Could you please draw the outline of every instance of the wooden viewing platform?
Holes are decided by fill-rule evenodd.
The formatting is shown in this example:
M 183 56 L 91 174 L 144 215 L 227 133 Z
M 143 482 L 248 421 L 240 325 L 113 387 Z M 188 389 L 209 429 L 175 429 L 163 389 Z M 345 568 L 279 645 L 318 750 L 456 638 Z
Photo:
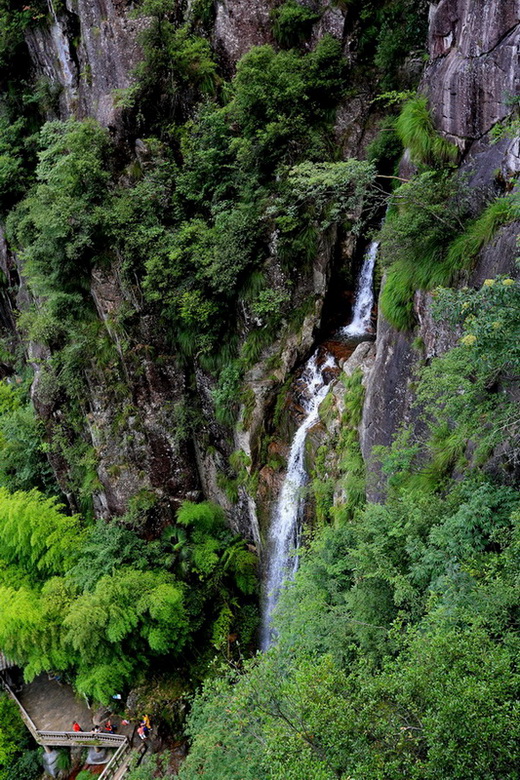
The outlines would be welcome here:
M 18 696 L 7 680 L 6 667 L 0 669 L 0 683 L 11 698 L 18 706 L 22 719 L 37 743 L 47 748 L 64 746 L 71 747 L 75 745 L 90 747 L 112 748 L 116 751 L 109 760 L 98 780 L 118 780 L 124 777 L 128 768 L 132 746 L 129 735 L 98 732 L 84 730 L 79 732 L 69 731 L 66 727 L 74 720 L 84 724 L 91 721 L 91 713 L 86 703 L 76 698 L 70 686 L 60 685 L 54 681 L 54 685 L 43 675 L 32 683 L 24 686 Z M 49 728 L 50 723 L 57 728 Z

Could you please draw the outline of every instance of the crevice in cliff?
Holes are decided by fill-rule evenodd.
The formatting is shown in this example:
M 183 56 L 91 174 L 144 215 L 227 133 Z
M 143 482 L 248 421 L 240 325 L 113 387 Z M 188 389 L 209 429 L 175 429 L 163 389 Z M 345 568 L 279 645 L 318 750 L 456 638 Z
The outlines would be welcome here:
M 518 29 L 520 28 L 520 22 L 518 22 L 504 33 L 493 46 L 492 48 L 487 51 L 475 56 L 468 55 L 467 59 L 479 59 L 484 58 L 490 55 L 512 34 Z

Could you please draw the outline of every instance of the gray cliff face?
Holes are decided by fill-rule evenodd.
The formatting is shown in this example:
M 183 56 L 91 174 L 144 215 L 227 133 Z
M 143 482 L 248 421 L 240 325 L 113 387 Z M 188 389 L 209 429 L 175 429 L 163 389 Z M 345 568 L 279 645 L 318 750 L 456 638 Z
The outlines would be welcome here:
M 443 0 L 431 7 L 430 42 L 431 64 L 426 68 L 423 84 L 429 96 L 437 127 L 463 147 L 486 134 L 495 124 L 510 113 L 508 99 L 518 94 L 520 83 L 520 70 L 518 66 L 520 39 L 520 0 Z
M 128 88 L 133 82 L 132 71 L 141 59 L 142 53 L 137 41 L 138 34 L 145 24 L 143 20 L 129 18 L 130 4 L 124 0 L 67 0 L 65 12 L 55 13 L 52 1 L 48 0 L 51 11 L 51 24 L 47 27 L 34 28 L 27 33 L 26 40 L 36 72 L 60 88 L 59 105 L 61 118 L 75 116 L 79 118 L 93 117 L 106 127 L 117 125 L 118 113 L 114 90 Z
M 217 5 L 214 38 L 216 48 L 230 65 L 234 66 L 241 56 L 253 46 L 272 42 L 269 19 L 270 3 L 266 0 L 218 0 Z
M 518 67 L 520 36 L 520 2 L 512 0 L 442 0 L 431 6 L 430 25 L 430 52 L 432 60 L 425 71 L 420 88 L 428 94 L 436 127 L 457 142 L 465 154 L 461 167 L 472 193 L 474 210 L 477 214 L 491 194 L 498 194 L 497 174 L 505 181 L 520 171 L 519 139 L 505 137 L 498 143 L 490 143 L 489 132 L 494 125 L 512 113 L 509 96 L 518 94 L 520 71 Z M 363 455 L 369 472 L 368 495 L 370 500 L 381 500 L 384 494 L 384 484 L 372 452 L 374 445 L 390 445 L 401 424 L 413 424 L 417 435 L 421 431 L 413 404 L 415 372 L 421 362 L 441 354 L 457 344 L 459 335 L 431 319 L 431 294 L 417 291 L 414 301 L 414 310 L 418 324 L 413 333 L 397 331 L 379 315 L 376 360 L 367 380 L 367 391 L 360 436 Z M 518 277 L 516 244 L 520 223 L 515 223 L 499 230 L 493 241 L 483 249 L 472 272 L 460 282 L 477 288 L 487 278 L 500 274 Z
M 97 513 L 105 517 L 123 514 L 128 508 L 129 501 L 136 496 L 146 497 L 163 508 L 184 498 L 198 498 L 199 483 L 185 435 L 180 431 L 179 416 L 186 392 L 184 373 L 172 354 L 160 361 L 153 358 L 167 352 L 153 319 L 142 310 L 139 301 L 121 281 L 116 266 L 107 271 L 93 271 L 91 290 L 98 313 L 107 328 L 119 354 L 118 380 L 121 396 L 116 401 L 104 373 L 91 372 L 88 377 L 90 409 L 87 419 L 88 429 L 99 460 L 98 475 L 102 487 L 94 496 Z M 119 311 L 123 304 L 136 312 L 137 329 L 128 345 L 126 334 L 119 334 L 111 323 L 111 317 Z

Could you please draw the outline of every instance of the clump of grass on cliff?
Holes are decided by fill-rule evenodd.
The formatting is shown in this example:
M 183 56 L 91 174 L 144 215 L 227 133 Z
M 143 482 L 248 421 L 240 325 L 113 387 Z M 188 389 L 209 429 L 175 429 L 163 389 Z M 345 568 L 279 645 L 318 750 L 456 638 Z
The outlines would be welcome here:
M 401 193 L 403 200 L 398 212 L 390 216 L 382 231 L 382 262 L 389 266 L 381 297 L 381 306 L 386 319 L 399 330 L 411 329 L 414 323 L 413 306 L 413 295 L 415 290 L 430 290 L 440 286 L 449 286 L 461 270 L 471 269 L 480 251 L 492 241 L 500 227 L 520 218 L 520 205 L 518 195 L 514 193 L 498 198 L 489 204 L 477 219 L 467 222 L 462 212 L 457 216 L 455 201 L 451 201 L 449 207 L 442 204 L 443 188 L 438 189 L 436 196 L 433 178 L 428 178 L 432 185 L 430 201 L 417 199 L 414 193 L 418 183 L 418 179 L 398 191 L 397 196 Z
M 479 217 L 470 223 L 464 232 L 453 241 L 447 251 L 447 264 L 451 269 L 470 268 L 475 258 L 485 245 L 491 242 L 500 227 L 520 219 L 520 199 L 518 193 L 511 194 L 498 198 L 488 205 Z
M 455 161 L 457 156 L 457 147 L 448 141 L 435 129 L 428 106 L 428 102 L 426 97 L 419 95 L 405 102 L 396 123 L 396 131 L 405 149 L 409 149 L 412 162 L 433 167 L 443 166 L 447 163 Z

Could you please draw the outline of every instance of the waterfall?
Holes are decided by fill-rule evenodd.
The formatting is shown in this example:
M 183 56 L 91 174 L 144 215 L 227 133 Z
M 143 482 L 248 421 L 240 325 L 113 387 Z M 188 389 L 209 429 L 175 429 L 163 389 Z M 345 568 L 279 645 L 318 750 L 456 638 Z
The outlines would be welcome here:
M 305 413 L 305 417 L 296 432 L 290 450 L 286 475 L 273 514 L 268 543 L 268 566 L 266 582 L 266 591 L 261 636 L 261 650 L 267 650 L 273 639 L 273 631 L 271 625 L 272 612 L 278 600 L 280 589 L 284 581 L 293 577 L 298 567 L 298 558 L 294 551 L 298 548 L 302 516 L 305 503 L 304 488 L 307 481 L 304 459 L 307 432 L 319 419 L 318 410 L 329 389 L 324 373 L 336 365 L 332 355 L 328 355 L 326 360 L 322 365 L 318 365 L 318 351 L 316 351 L 307 362 L 300 380 L 305 386 L 305 396 L 302 403 Z
M 379 243 L 380 242 L 373 241 L 366 251 L 361 271 L 357 283 L 354 309 L 352 320 L 350 324 L 341 329 L 341 334 L 348 336 L 361 336 L 366 334 L 370 331 L 371 314 L 374 302 L 373 283 L 372 284 L 373 274 Z
M 53 4 L 52 0 L 46 0 L 53 22 L 50 28 L 51 36 L 55 46 L 62 77 L 62 86 L 66 93 L 67 105 L 75 97 L 76 89 L 76 69 L 71 55 L 69 41 L 60 23 Z

